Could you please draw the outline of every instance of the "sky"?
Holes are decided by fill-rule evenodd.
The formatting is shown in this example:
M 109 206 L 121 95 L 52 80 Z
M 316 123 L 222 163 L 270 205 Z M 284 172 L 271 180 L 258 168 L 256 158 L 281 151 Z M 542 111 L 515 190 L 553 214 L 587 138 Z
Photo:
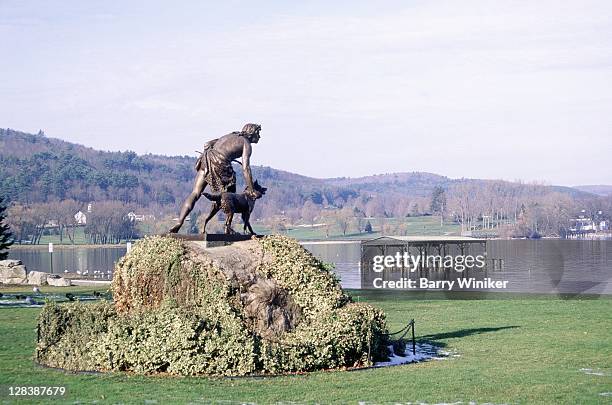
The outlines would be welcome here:
M 261 142 L 253 148 L 252 164 L 269 166 L 314 177 L 353 177 L 384 173 L 422 171 L 457 177 L 534 181 L 559 185 L 612 184 L 612 3 L 608 1 L 333 1 L 276 2 L 230 1 L 0 1 L 0 127 L 35 132 L 105 150 L 131 150 L 141 153 L 194 156 L 206 141 L 239 129 L 248 121 L 262 124 Z

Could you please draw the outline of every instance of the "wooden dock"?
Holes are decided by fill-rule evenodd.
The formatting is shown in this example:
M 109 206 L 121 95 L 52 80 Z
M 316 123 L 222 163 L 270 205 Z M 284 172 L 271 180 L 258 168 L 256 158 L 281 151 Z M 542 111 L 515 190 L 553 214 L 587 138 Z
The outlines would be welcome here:
M 384 236 L 368 240 L 362 241 L 362 244 L 369 245 L 379 245 L 383 244 L 388 245 L 423 244 L 448 243 L 486 243 L 487 240 L 483 238 L 476 238 L 460 236 Z
M 371 258 L 375 255 L 383 255 L 383 256 L 408 253 L 410 255 L 420 256 L 437 255 L 443 256 L 454 255 L 483 254 L 486 258 L 487 252 L 487 239 L 456 236 L 385 236 L 361 242 L 361 269 L 369 269 L 372 263 Z

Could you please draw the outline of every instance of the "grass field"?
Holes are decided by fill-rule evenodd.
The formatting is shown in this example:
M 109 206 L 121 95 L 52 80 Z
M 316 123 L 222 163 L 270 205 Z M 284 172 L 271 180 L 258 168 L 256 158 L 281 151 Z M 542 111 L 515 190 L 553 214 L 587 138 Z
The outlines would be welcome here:
M 417 340 L 432 342 L 456 353 L 457 357 L 389 368 L 352 371 L 317 372 L 312 374 L 262 378 L 212 379 L 201 377 L 168 377 L 115 374 L 77 374 L 42 368 L 33 364 L 38 308 L 0 308 L 0 384 L 66 386 L 69 394 L 60 401 L 72 403 L 178 403 L 243 402 L 356 403 L 363 401 L 370 403 L 413 402 L 436 403 L 577 403 L 611 403 L 612 388 L 612 299 L 566 300 L 551 297 L 492 300 L 415 300 L 394 292 L 380 295 L 362 291 L 352 291 L 354 298 L 369 302 L 386 310 L 391 331 L 400 328 L 411 318 L 416 318 Z M 76 293 L 86 292 L 88 288 L 77 288 Z M 5 396 L 1 398 L 6 403 L 12 402 Z M 28 403 L 28 400 L 20 400 L 13 403 Z M 593 370 L 593 375 L 583 369 Z
M 374 231 L 370 233 L 363 232 L 357 233 L 352 225 L 345 235 L 336 224 L 331 225 L 328 230 L 323 226 L 291 226 L 280 233 L 299 240 L 344 239 L 367 239 L 379 237 L 383 235 L 382 229 L 383 223 L 387 234 L 411 236 L 459 235 L 461 231 L 459 224 L 445 221 L 441 226 L 439 216 L 424 216 L 420 217 L 394 218 L 375 218 L 369 219 Z M 56 245 L 72 245 L 67 236 L 61 242 L 58 234 L 50 234 L 41 236 L 40 244 L 45 245 L 49 243 Z M 75 245 L 85 245 L 90 243 L 85 235 L 83 226 L 75 230 Z M 253 223 L 253 229 L 259 234 L 270 234 L 275 232 L 260 223 Z M 242 230 L 242 224 L 239 219 L 234 225 L 234 229 Z M 144 229 L 139 230 L 146 233 Z
M 53 243 L 57 245 L 61 244 L 65 244 L 67 245 L 72 244 L 69 238 L 65 234 L 61 242 L 58 234 L 51 233 L 46 235 L 42 235 L 40 239 L 40 244 L 45 245 L 49 243 Z M 84 233 L 84 227 L 77 227 L 74 231 L 74 240 L 75 244 L 79 244 L 80 245 L 89 243 Z
M 298 226 L 288 227 L 287 230 L 282 232 L 288 236 L 300 240 L 323 239 L 366 239 L 375 238 L 385 235 L 382 231 L 383 223 L 386 230 L 386 234 L 408 236 L 426 236 L 449 235 L 458 235 L 462 232 L 459 224 L 445 221 L 441 226 L 439 216 L 424 216 L 420 217 L 373 219 L 369 219 L 373 227 L 373 232 L 369 233 L 354 233 L 353 226 L 345 235 L 337 225 L 332 225 L 329 229 L 329 237 L 324 226 L 310 227 Z M 254 230 L 258 233 L 264 234 L 271 233 L 271 230 L 260 225 L 255 225 Z

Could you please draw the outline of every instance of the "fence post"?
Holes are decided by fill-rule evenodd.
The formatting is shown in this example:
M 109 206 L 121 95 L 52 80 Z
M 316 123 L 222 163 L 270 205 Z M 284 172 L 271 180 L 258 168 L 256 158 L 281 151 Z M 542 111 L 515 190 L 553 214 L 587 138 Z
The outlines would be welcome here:
M 415 338 L 415 331 L 414 326 L 415 328 L 415 323 L 414 319 L 411 320 L 412 338 L 412 347 L 413 355 L 416 355 Z

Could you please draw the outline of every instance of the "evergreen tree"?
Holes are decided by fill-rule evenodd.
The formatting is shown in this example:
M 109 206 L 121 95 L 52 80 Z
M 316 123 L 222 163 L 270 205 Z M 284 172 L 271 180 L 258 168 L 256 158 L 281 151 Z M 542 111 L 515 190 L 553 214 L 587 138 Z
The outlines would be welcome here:
M 0 197 L 0 260 L 5 260 L 8 256 L 8 249 L 13 243 L 13 236 L 8 225 L 9 224 L 5 224 L 6 212 L 7 208 L 4 204 L 4 200 Z
M 433 190 L 431 200 L 430 209 L 433 214 L 438 213 L 442 215 L 444 213 L 446 205 L 446 200 L 445 189 L 437 185 Z

